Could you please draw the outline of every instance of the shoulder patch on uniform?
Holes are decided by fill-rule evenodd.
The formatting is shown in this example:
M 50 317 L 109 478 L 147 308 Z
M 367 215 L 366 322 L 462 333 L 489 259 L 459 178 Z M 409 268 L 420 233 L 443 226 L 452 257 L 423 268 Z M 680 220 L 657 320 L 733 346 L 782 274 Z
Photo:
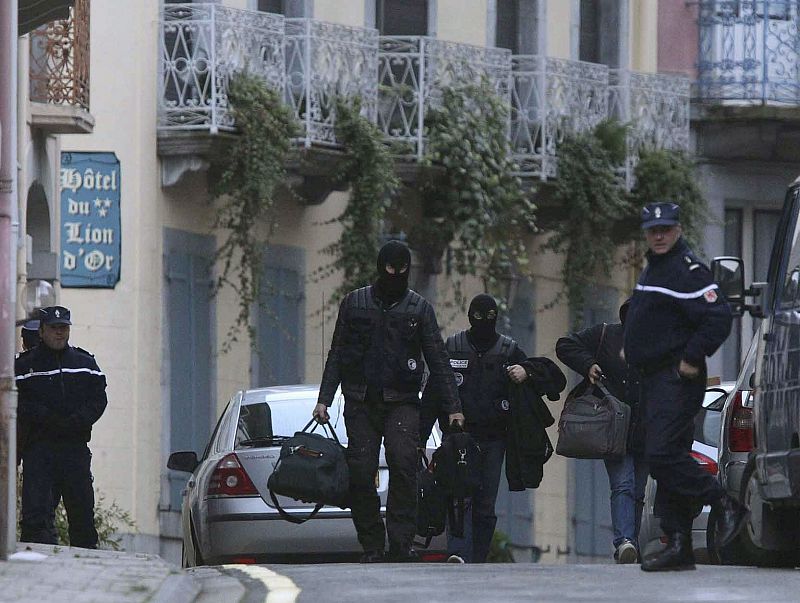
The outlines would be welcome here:
M 458 369 L 464 369 L 468 368 L 469 359 L 450 359 L 451 368 Z
M 703 296 L 705 300 L 709 303 L 714 303 L 717 301 L 718 297 L 717 293 L 715 289 L 710 289 L 710 290 L 704 293 Z

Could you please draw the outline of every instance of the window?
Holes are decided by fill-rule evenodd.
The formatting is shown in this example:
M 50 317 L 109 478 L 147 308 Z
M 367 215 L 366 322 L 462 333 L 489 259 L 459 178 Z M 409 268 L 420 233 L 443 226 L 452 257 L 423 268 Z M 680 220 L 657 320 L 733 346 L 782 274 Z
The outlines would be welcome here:
M 512 54 L 520 54 L 519 45 L 519 0 L 497 0 L 496 11 L 495 47 L 502 48 L 511 50 Z
M 376 0 L 376 26 L 381 35 L 392 35 L 396 36 L 417 35 L 423 36 L 428 34 L 428 0 Z
M 753 268 L 753 280 L 763 282 L 767 280 L 770 255 L 770 251 L 777 235 L 781 212 L 774 210 L 755 210 L 754 215 Z
M 285 0 L 258 0 L 257 5 L 257 10 L 263 12 L 268 12 L 280 14 L 284 14 L 285 8 Z
M 581 0 L 580 7 L 579 59 L 583 61 L 604 64 L 612 68 L 620 68 L 620 52 L 622 23 L 619 3 L 615 0 Z

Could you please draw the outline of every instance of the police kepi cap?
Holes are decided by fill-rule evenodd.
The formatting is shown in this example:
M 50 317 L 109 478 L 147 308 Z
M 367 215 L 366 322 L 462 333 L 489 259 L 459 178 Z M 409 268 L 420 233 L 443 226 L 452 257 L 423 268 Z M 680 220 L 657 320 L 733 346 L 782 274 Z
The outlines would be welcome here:
M 37 319 L 30 319 L 25 321 L 22 325 L 22 330 L 31 331 L 38 331 L 41 322 Z
M 69 309 L 61 306 L 51 306 L 39 310 L 39 317 L 42 324 L 46 325 L 63 324 L 70 325 L 72 324 L 70 318 L 71 317 Z
M 646 205 L 642 210 L 641 215 L 641 225 L 642 229 L 648 229 L 657 226 L 666 226 L 675 225 L 680 222 L 680 208 L 677 204 L 670 202 L 655 202 Z

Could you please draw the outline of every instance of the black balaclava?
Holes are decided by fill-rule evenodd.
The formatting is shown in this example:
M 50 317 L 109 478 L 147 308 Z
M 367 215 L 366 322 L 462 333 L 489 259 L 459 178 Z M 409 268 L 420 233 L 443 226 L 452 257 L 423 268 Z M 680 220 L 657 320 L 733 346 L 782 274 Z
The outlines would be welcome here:
M 383 304 L 392 304 L 398 302 L 405 294 L 408 288 L 408 283 L 411 259 L 409 248 L 400 241 L 393 240 L 388 242 L 380 249 L 377 260 L 377 272 L 378 276 L 374 290 L 376 295 Z M 395 274 L 391 274 L 385 270 L 387 264 L 394 268 Z
M 480 351 L 487 351 L 497 340 L 499 336 L 496 331 L 497 313 L 497 303 L 492 297 L 486 294 L 478 294 L 470 303 L 468 313 L 468 317 L 471 327 L 468 334 L 471 343 Z

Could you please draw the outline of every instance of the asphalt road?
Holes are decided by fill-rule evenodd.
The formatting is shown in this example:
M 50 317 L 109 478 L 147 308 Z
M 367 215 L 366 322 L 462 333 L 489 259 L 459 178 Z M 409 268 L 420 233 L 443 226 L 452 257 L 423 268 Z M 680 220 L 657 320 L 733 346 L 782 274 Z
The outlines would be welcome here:
M 645 574 L 638 566 L 588 565 L 491 564 L 479 565 L 431 564 L 326 564 L 315 565 L 225 566 L 225 570 L 245 580 L 250 596 L 246 603 L 392 602 L 401 603 L 542 602 L 622 601 L 656 603 L 677 601 L 740 602 L 800 602 L 800 570 L 780 570 L 743 567 L 699 566 L 696 571 L 671 573 Z

